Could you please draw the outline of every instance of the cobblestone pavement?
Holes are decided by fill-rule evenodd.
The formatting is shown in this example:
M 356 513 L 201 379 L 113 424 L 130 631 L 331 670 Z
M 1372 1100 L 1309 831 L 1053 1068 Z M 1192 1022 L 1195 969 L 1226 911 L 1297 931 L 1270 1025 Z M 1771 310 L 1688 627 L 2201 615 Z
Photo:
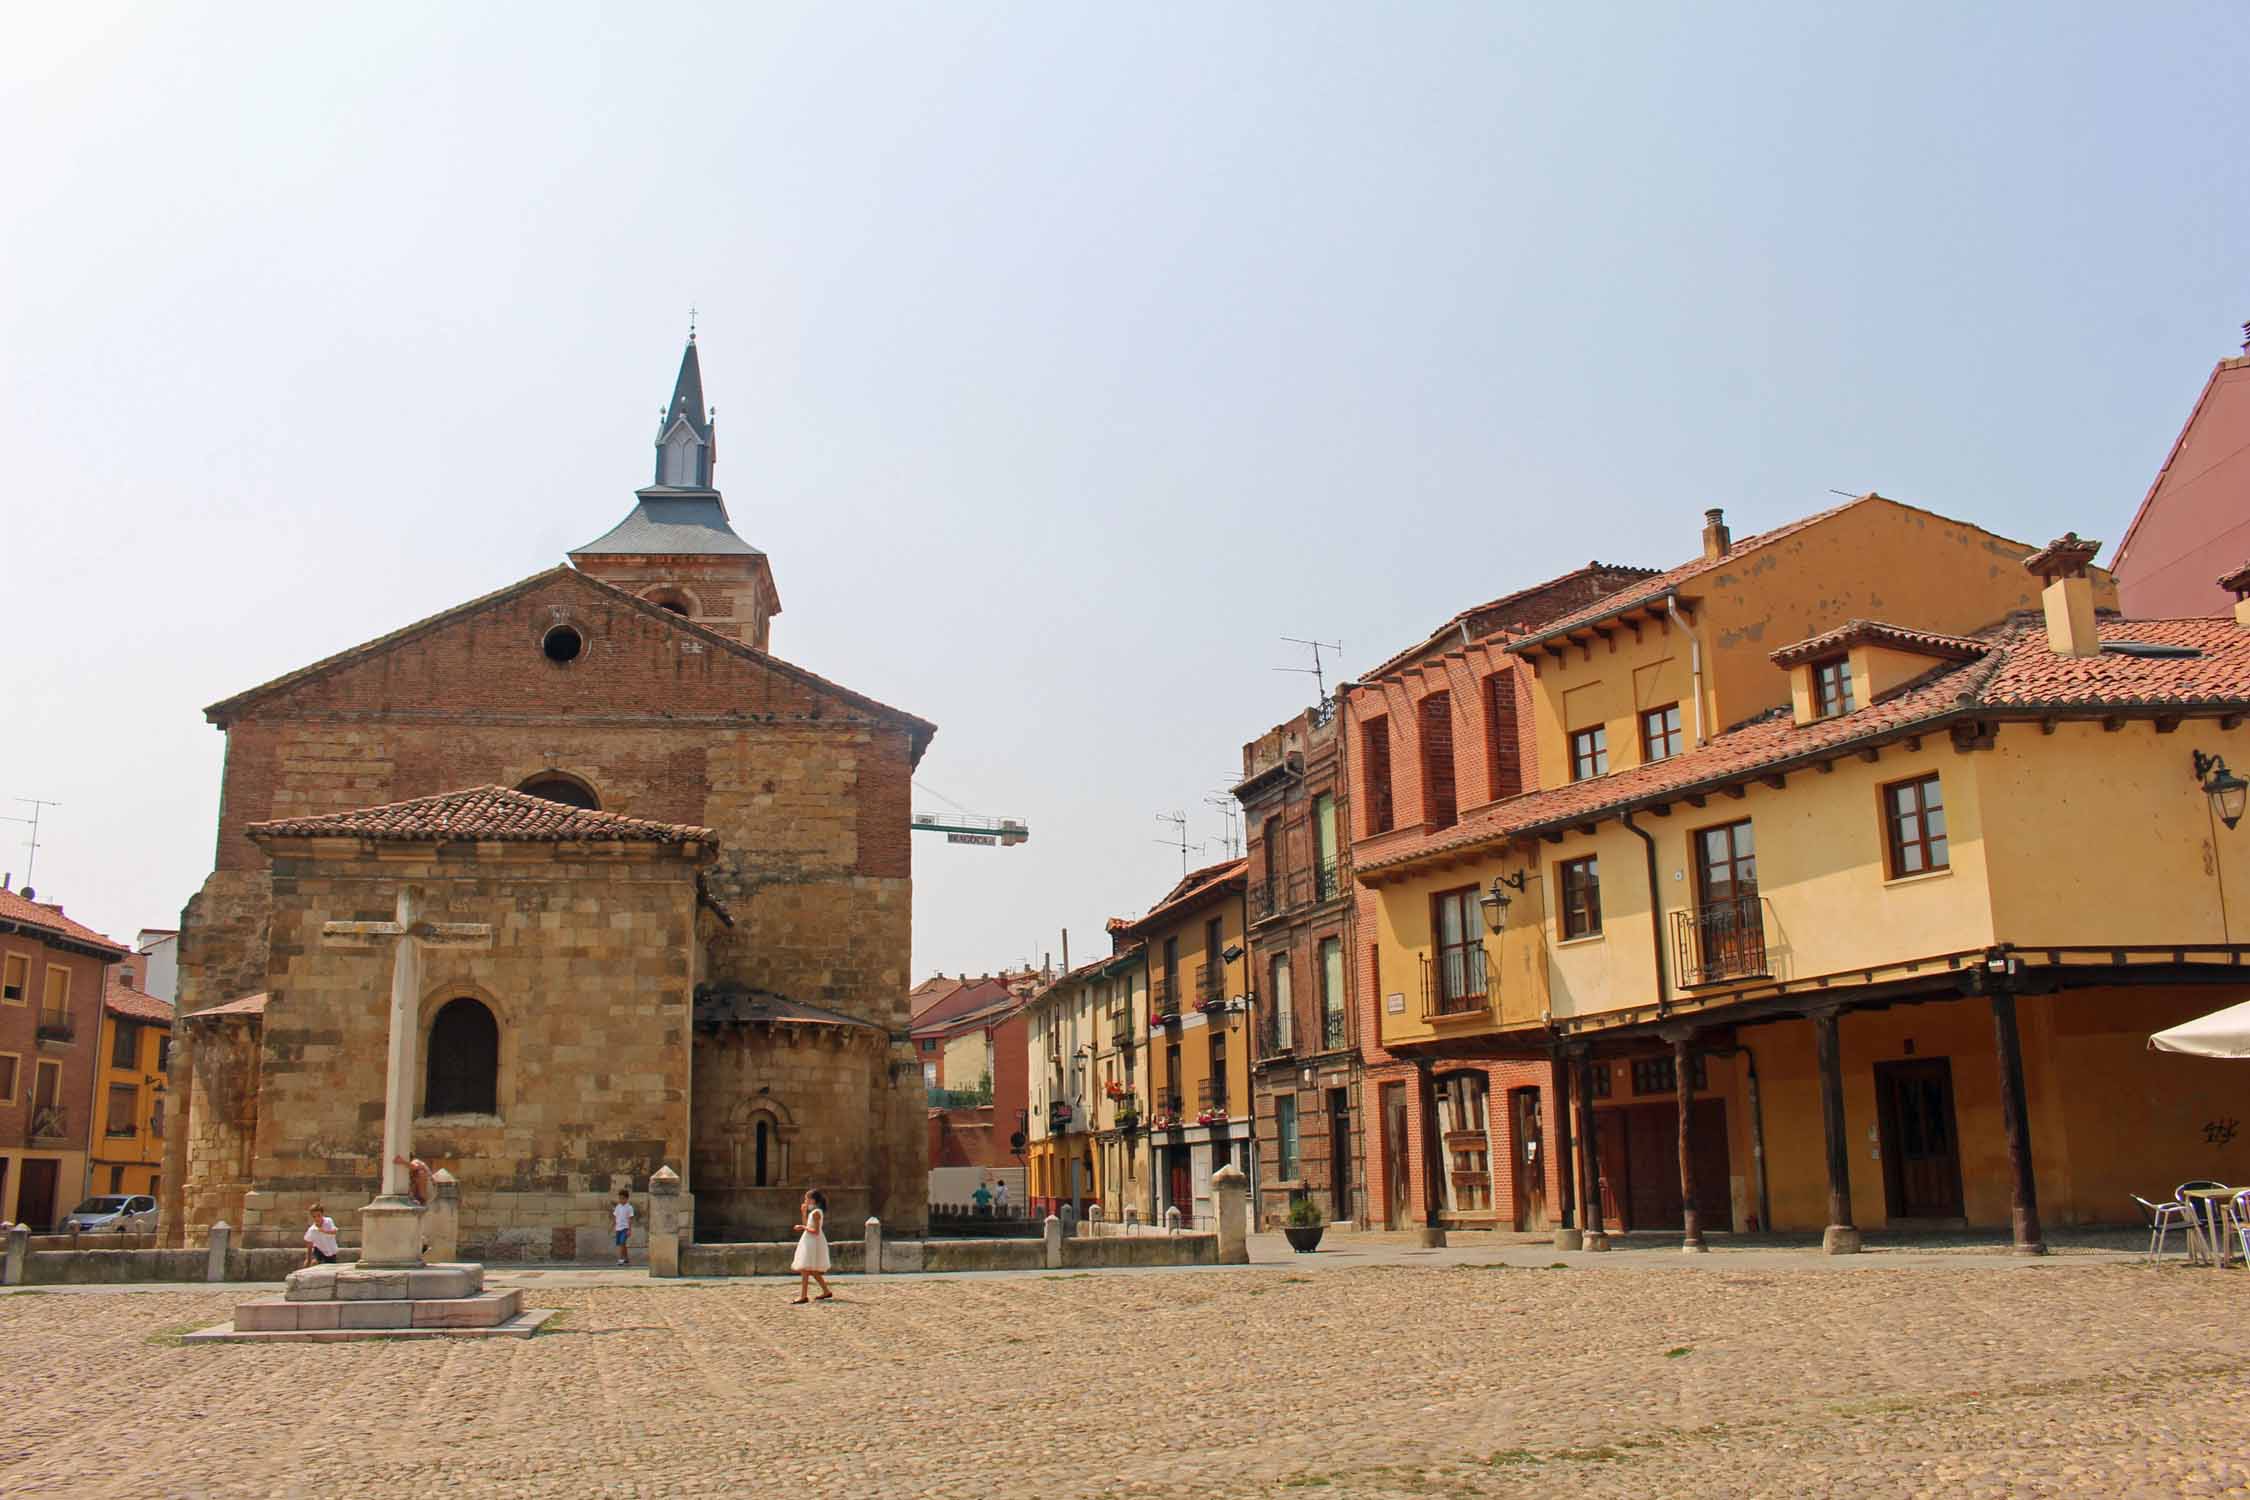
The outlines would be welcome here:
M 531 1340 L 181 1347 L 173 1335 L 223 1319 L 235 1294 L 219 1289 L 0 1294 L 8 1389 L 0 1422 L 0 1495 L 836 1495 L 897 1497 L 1663 1495 L 2250 1495 L 2250 1274 L 2056 1259 L 2011 1268 L 1917 1267 L 1854 1273 L 1657 1267 L 1629 1275 L 1491 1265 L 1356 1267 L 1302 1277 L 1282 1267 L 1166 1275 L 840 1279 L 837 1303 L 792 1308 L 788 1283 L 541 1287 L 536 1302 L 566 1309 L 558 1327 Z

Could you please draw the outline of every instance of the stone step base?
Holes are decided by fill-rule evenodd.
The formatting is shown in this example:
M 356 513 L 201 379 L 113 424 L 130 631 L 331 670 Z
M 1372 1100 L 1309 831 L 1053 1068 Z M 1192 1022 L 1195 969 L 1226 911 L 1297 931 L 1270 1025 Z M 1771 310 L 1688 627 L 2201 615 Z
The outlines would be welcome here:
M 353 1331 L 416 1329 L 491 1328 L 507 1322 L 522 1312 L 521 1290 L 479 1292 L 464 1298 L 308 1301 L 268 1297 L 237 1304 L 233 1327 L 240 1332 Z
M 181 1336 L 183 1343 L 325 1342 L 370 1339 L 461 1338 L 529 1338 L 558 1313 L 559 1309 L 529 1309 L 493 1326 L 423 1326 L 392 1328 L 306 1328 L 245 1331 L 228 1322 Z
M 287 1276 L 285 1296 L 291 1302 L 351 1301 L 424 1301 L 471 1298 L 483 1290 L 483 1266 L 475 1263 L 439 1263 L 414 1267 L 380 1268 L 357 1265 L 326 1265 L 300 1269 Z

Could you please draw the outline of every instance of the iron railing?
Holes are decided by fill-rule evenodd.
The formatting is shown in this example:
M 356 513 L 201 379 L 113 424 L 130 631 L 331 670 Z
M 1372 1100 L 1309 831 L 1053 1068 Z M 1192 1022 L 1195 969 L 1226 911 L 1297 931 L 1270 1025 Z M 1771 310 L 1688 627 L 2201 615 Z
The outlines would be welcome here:
M 1312 899 L 1317 903 L 1334 899 L 1342 890 L 1343 867 L 1341 856 L 1333 856 L 1328 860 L 1316 863 L 1312 872 L 1313 894 Z
M 1347 1016 L 1341 1008 L 1327 1010 L 1322 1017 L 1322 1039 L 1324 1048 L 1330 1050 L 1339 1049 L 1347 1045 Z
M 1435 959 L 1425 955 L 1422 964 L 1423 1020 L 1481 1012 L 1488 1008 L 1486 961 L 1483 947 L 1481 943 L 1440 950 Z
M 1161 973 L 1151 977 L 1149 991 L 1152 1022 L 1156 1023 L 1177 1020 L 1181 1013 L 1181 995 L 1176 976 Z
M 1197 1093 L 1198 1112 L 1224 1112 L 1228 1109 L 1229 1098 L 1225 1079 L 1222 1077 L 1216 1080 L 1207 1078 L 1199 1082 Z
M 1732 979 L 1767 975 L 1770 971 L 1766 940 L 1766 903 L 1760 895 L 1752 894 L 1676 910 L 1671 914 L 1674 940 L 1675 970 L 1683 987 L 1711 984 Z
M 1262 1058 L 1285 1056 L 1295 1052 L 1298 1029 L 1287 1009 L 1278 1005 L 1260 1010 L 1258 1017 L 1257 1034 L 1258 1056 Z
M 1195 1004 L 1201 1009 L 1209 1009 L 1225 1003 L 1225 969 L 1223 964 L 1215 965 L 1207 964 L 1197 966 L 1194 981 Z
M 75 1026 L 73 1014 L 67 1009 L 42 1006 L 36 1025 L 36 1036 L 38 1040 L 69 1042 L 75 1037 Z
M 67 1118 L 61 1105 L 36 1106 L 31 1113 L 27 1131 L 28 1138 L 38 1140 L 64 1139 L 68 1137 Z
M 1252 888 L 1249 894 L 1250 914 L 1253 922 L 1264 921 L 1305 907 L 1331 901 L 1343 892 L 1346 871 L 1341 855 L 1315 863 L 1311 868 L 1285 872 L 1269 872 L 1266 880 Z

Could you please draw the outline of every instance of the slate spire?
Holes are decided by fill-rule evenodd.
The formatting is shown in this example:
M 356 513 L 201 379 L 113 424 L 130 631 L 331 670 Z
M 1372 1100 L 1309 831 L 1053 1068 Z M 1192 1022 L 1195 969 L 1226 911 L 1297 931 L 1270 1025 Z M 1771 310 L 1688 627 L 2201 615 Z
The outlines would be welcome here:
M 655 484 L 662 488 L 711 489 L 715 454 L 715 423 L 704 399 L 696 336 L 691 328 L 671 398 L 662 417 L 657 439 Z

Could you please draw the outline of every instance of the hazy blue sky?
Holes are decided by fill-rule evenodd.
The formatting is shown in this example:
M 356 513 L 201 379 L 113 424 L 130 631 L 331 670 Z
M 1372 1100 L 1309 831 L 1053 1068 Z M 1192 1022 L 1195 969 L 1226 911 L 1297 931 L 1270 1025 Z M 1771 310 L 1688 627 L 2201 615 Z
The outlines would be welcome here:
M 1012 852 L 917 843 L 916 972 L 1020 961 L 1150 904 L 1179 870 L 1154 814 L 1183 807 L 1209 839 L 1243 742 L 1309 700 L 1284 634 L 1342 639 L 1346 670 L 1370 665 L 1463 606 L 1595 558 L 1666 566 L 1692 553 L 1706 505 L 1747 532 L 1871 488 L 2034 541 L 2069 527 L 2114 542 L 2250 301 L 2250 15 L 2240 5 L 1609 7 L 1206 5 L 140 7 L 11 3 L 0 50 L 0 574 L 6 581 L 0 795 L 54 798 L 35 884 L 97 927 L 169 926 L 210 865 L 223 744 L 203 704 L 549 566 L 620 519 L 639 483 L 693 303 L 722 436 L 718 477 L 740 532 L 771 553 L 784 602 L 777 653 L 939 722 L 921 780 L 976 810 L 1027 817 L 1035 839 Z M 0 864 L 22 874 L 21 828 L 3 824 Z

